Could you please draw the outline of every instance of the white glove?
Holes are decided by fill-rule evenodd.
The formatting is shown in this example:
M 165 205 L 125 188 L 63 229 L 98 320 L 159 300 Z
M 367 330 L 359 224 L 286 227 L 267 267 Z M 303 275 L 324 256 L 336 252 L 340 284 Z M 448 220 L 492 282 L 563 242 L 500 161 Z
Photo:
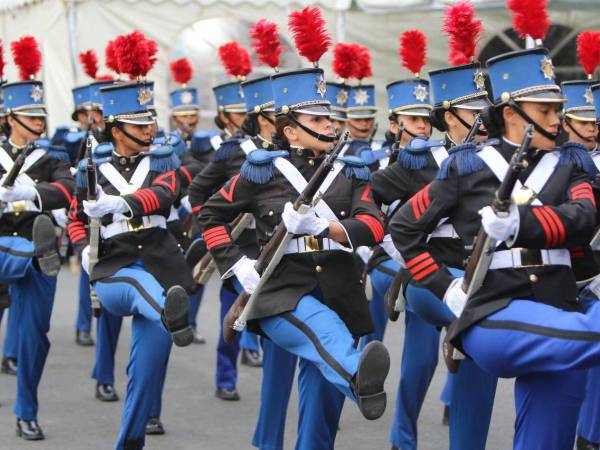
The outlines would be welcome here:
M 88 244 L 82 251 L 81 256 L 81 266 L 84 271 L 89 275 L 89 254 L 90 248 Z
M 0 200 L 6 203 L 9 203 L 23 200 L 27 200 L 34 201 L 37 197 L 37 191 L 34 187 L 25 185 L 16 185 L 10 188 L 0 187 Z
M 180 199 L 180 205 L 189 213 L 193 212 L 192 211 L 192 207 L 188 195 L 187 195 Z
M 407 267 L 406 266 L 405 261 L 401 254 L 394 245 L 390 234 L 386 234 L 380 244 L 381 246 L 389 256 L 403 268 Z
M 591 282 L 584 288 L 590 291 L 599 299 L 600 299 L 600 275 L 597 275 L 597 276 L 593 278 Z
M 229 269 L 233 272 L 244 289 L 248 294 L 252 294 L 259 282 L 260 276 L 254 267 L 256 262 L 257 261 L 244 256 Z
M 482 219 L 482 225 L 489 237 L 497 241 L 509 241 L 508 243 L 513 242 L 518 233 L 519 225 L 519 214 L 517 206 L 513 204 L 510 208 L 508 216 L 504 217 L 500 217 L 496 215 L 491 206 L 484 207 L 480 212 Z
M 54 218 L 56 223 L 60 228 L 65 229 L 67 225 L 67 214 L 66 209 L 62 208 L 64 209 L 60 209 L 52 210 L 51 212 Z
M 361 259 L 365 264 L 367 264 L 373 253 L 373 252 L 369 247 L 365 246 L 358 246 L 360 247 L 356 248 L 356 252 Z
M 105 194 L 103 190 L 99 188 L 98 193 L 98 198 L 96 202 L 92 201 L 92 202 L 85 200 L 82 202 L 84 211 L 89 217 L 96 218 L 100 218 L 107 214 L 118 214 L 128 212 L 129 208 L 126 201 L 121 196 Z
M 319 235 L 330 226 L 328 220 L 317 216 L 312 208 L 304 213 L 302 213 L 295 211 L 291 202 L 286 202 L 282 215 L 282 219 L 288 232 L 297 235 Z
M 447 289 L 444 295 L 443 301 L 457 318 L 461 315 L 463 311 L 467 301 L 467 295 L 462 289 L 463 278 L 461 277 L 453 280 Z

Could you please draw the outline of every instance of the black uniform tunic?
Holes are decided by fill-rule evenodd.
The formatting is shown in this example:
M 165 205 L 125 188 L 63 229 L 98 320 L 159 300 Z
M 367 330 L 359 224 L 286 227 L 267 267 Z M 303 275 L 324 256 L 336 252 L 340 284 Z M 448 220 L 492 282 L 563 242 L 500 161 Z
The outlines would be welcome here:
M 416 209 L 411 201 L 401 208 L 390 223 L 390 230 L 395 244 L 406 260 L 413 282 L 430 290 L 442 299 L 453 278 L 442 262 L 435 258 L 427 238 L 442 217 L 447 217 L 466 245 L 472 245 L 481 223 L 478 210 L 491 204 L 500 181 L 474 151 L 462 150 L 455 153 L 442 164 L 441 175 L 420 192 L 422 200 Z M 562 148 L 559 162 L 549 180 L 537 196 L 544 206 L 522 205 L 518 207 L 520 218 L 519 231 L 512 248 L 544 249 L 549 248 L 569 248 L 589 242 L 595 223 L 595 206 L 588 175 L 583 169 L 593 164 L 585 151 Z M 523 268 L 509 268 L 489 271 L 481 287 L 468 302 L 452 337 L 483 318 L 505 307 L 513 299 L 527 299 L 544 303 L 568 311 L 581 311 L 574 275 L 570 267 L 563 265 L 543 265 Z M 525 181 L 545 152 L 530 149 L 527 156 L 528 168 L 520 177 L 521 182 Z M 505 160 L 509 161 L 517 146 L 503 141 L 497 147 Z M 497 250 L 506 249 L 503 243 Z
M 254 314 L 250 319 L 266 317 L 293 310 L 301 298 L 317 289 L 321 291 L 324 303 L 338 314 L 354 336 L 372 332 L 372 325 L 359 271 L 351 253 L 341 250 L 298 253 L 285 255 L 261 291 L 260 300 L 253 310 Z M 259 244 L 263 245 L 268 241 L 280 219 L 286 201 L 294 201 L 299 194 L 275 167 L 259 166 L 272 174 L 269 181 L 263 184 L 253 182 L 243 176 L 236 175 L 219 191 L 206 202 L 200 214 L 200 222 L 204 230 L 205 239 L 221 273 L 226 273 L 243 255 L 239 247 L 230 240 L 228 224 L 240 213 L 247 212 L 254 214 Z M 371 246 L 383 239 L 383 227 L 377 205 L 373 201 L 367 168 L 362 166 L 362 177 L 357 177 L 344 169 L 335 179 L 323 197 L 346 231 L 352 247 Z M 307 180 L 313 175 L 322 158 L 314 158 L 311 152 L 301 149 L 292 149 L 289 155 L 289 160 Z

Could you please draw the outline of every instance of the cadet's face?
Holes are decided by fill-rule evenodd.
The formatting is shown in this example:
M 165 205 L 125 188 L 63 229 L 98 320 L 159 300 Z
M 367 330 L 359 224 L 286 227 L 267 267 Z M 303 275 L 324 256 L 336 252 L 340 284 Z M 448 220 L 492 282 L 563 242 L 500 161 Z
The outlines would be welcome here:
M 339 136 L 340 135 L 345 131 L 346 127 L 346 122 L 332 119 L 332 123 L 337 135 Z
M 8 115 L 8 121 L 11 128 L 11 138 L 17 145 L 32 140 L 37 140 L 44 131 L 46 122 L 44 117 L 34 117 L 19 115 L 18 118 L 24 125 L 34 131 L 36 133 L 32 133 L 20 124 L 12 117 Z
M 77 112 L 77 121 L 82 129 L 86 129 L 88 125 L 88 112 L 86 111 L 81 111 Z
M 291 136 L 286 134 L 291 145 L 298 146 L 314 151 L 318 153 L 329 151 L 333 147 L 333 143 L 321 141 L 310 135 L 299 127 L 287 127 L 292 132 Z M 302 125 L 319 134 L 331 137 L 335 136 L 332 122 L 328 116 L 323 116 L 303 114 L 298 114 L 297 119 Z
M 539 126 L 548 132 L 554 134 L 558 133 L 560 122 L 559 115 L 559 111 L 562 105 L 555 103 L 527 102 L 522 102 L 521 107 L 526 114 Z M 507 137 L 512 141 L 519 144 L 523 139 L 525 127 L 529 124 L 525 120 L 509 107 L 504 109 L 504 114 Z M 540 149 L 553 150 L 556 145 L 555 141 L 544 136 L 535 130 L 533 136 L 531 143 L 531 147 Z
M 199 119 L 199 114 L 187 114 L 185 115 L 179 115 L 173 116 L 174 122 L 177 128 L 187 133 L 192 132 L 196 127 L 198 123 Z
M 148 143 L 148 145 L 141 145 L 138 143 L 133 141 L 117 128 L 113 128 L 113 135 L 115 139 L 115 145 L 117 152 L 125 156 L 131 156 L 141 152 L 148 151 L 153 138 L 155 134 L 156 124 L 138 125 L 126 123 L 122 125 L 125 132 L 137 139 Z
M 444 119 L 446 122 L 449 136 L 455 143 L 460 144 L 465 140 L 475 120 L 475 117 L 482 111 L 460 108 L 455 108 L 454 111 L 462 120 L 468 124 L 469 128 L 468 130 L 451 112 L 445 112 Z M 474 141 L 481 142 L 487 139 L 487 136 L 483 135 L 475 135 Z M 481 130 L 485 130 L 485 128 L 482 124 L 479 129 Z
M 267 112 L 265 113 L 270 120 L 268 120 L 260 114 L 258 116 L 258 122 L 260 130 L 259 132 L 262 137 L 270 141 L 272 139 L 272 135 L 276 133 L 276 128 L 274 124 L 275 116 L 273 112 Z
M 232 134 L 236 133 L 241 127 L 246 117 L 246 113 L 235 113 L 231 112 L 227 114 L 221 111 L 221 118 L 224 122 L 228 131 Z
M 569 136 L 569 140 L 575 142 L 585 145 L 590 150 L 594 149 L 597 144 L 598 128 L 595 121 L 583 121 L 571 118 L 563 122 L 563 127 Z
M 365 119 L 348 119 L 347 127 L 353 139 L 369 139 L 374 125 L 375 119 L 373 118 L 369 118 Z
M 422 116 L 417 116 L 398 114 L 395 121 L 390 123 L 390 130 L 395 136 L 398 131 L 398 126 L 401 122 L 404 126 L 404 129 L 408 131 L 408 133 L 403 133 L 401 139 L 400 146 L 404 147 L 413 137 L 409 134 L 411 133 L 417 136 L 428 138 L 431 136 L 432 127 L 428 117 Z
M 94 127 L 99 130 L 104 130 L 105 126 L 105 124 L 102 113 L 99 111 L 95 110 L 91 112 Z

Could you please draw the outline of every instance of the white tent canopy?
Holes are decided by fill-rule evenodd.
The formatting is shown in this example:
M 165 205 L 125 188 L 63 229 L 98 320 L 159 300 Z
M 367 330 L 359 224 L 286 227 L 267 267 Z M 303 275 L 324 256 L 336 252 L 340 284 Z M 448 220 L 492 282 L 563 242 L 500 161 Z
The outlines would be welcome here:
M 161 125 L 166 125 L 169 78 L 168 63 L 175 55 L 174 48 L 182 32 L 201 20 L 213 18 L 236 19 L 248 24 L 265 17 L 280 24 L 280 31 L 289 38 L 286 25 L 289 11 L 308 4 L 321 4 L 334 39 L 360 43 L 371 49 L 374 76 L 381 113 L 380 120 L 385 121 L 386 102 L 384 86 L 389 82 L 409 75 L 399 64 L 396 57 L 399 33 L 412 28 L 421 28 L 429 38 L 427 71 L 445 66 L 447 53 L 446 39 L 440 31 L 443 11 L 443 2 L 428 0 L 336 0 L 275 2 L 266 0 L 99 0 L 78 1 L 41 0 L 1 0 L 0 5 L 0 36 L 7 43 L 26 34 L 34 35 L 41 43 L 44 60 L 42 78 L 44 82 L 51 126 L 69 123 L 72 109 L 71 87 L 89 82 L 73 55 L 90 48 L 96 50 L 102 62 L 106 43 L 117 35 L 139 29 L 156 41 L 159 47 L 159 59 L 150 76 L 155 82 L 157 108 Z M 600 11 L 584 8 L 597 0 L 550 0 L 551 18 L 554 23 L 568 26 L 578 30 L 600 28 Z M 478 15 L 483 21 L 485 30 L 480 49 L 494 36 L 510 26 L 511 19 L 502 2 L 495 0 L 474 0 L 478 8 Z M 15 80 L 16 71 L 5 47 L 5 58 L 9 61 L 5 76 L 10 80 Z M 206 68 L 199 62 L 195 68 L 201 79 Z M 322 66 L 329 71 L 331 52 L 323 60 Z M 200 90 L 209 91 L 210 84 L 206 82 L 196 85 Z M 568 8 L 574 5 L 580 6 L 582 10 Z

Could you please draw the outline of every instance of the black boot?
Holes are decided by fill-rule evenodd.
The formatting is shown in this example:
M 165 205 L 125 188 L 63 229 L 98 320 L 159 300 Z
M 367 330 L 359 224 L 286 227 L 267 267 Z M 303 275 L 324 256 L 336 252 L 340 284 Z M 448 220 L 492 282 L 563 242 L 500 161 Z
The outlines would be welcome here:
M 95 398 L 103 402 L 111 402 L 118 401 L 119 399 L 118 395 L 115 390 L 113 385 L 109 384 L 97 384 L 95 391 Z
M 236 401 L 240 400 L 240 398 L 239 394 L 235 388 L 217 388 L 215 395 L 218 398 L 222 400 L 229 401 Z
M 38 265 L 41 272 L 48 276 L 56 276 L 61 268 L 60 257 L 58 253 L 55 229 L 51 220 L 46 214 L 41 214 L 36 217 L 33 224 L 32 237 L 36 259 Z
M 160 418 L 150 418 L 147 423 L 145 429 L 145 434 L 148 435 L 161 435 L 165 434 L 165 431 L 163 425 L 160 420 Z
M 374 420 L 380 417 L 384 412 L 386 407 L 387 399 L 384 389 L 384 383 L 390 368 L 390 361 L 389 354 L 385 346 L 380 341 L 373 341 L 366 345 L 361 355 L 357 372 L 353 379 L 352 388 L 356 396 L 359 408 L 364 417 L 369 420 Z
M 257 351 L 246 349 L 242 349 L 241 356 L 241 364 L 252 367 L 262 367 L 263 363 L 262 359 L 262 355 Z
M 92 346 L 94 345 L 94 341 L 91 337 L 90 333 L 86 331 L 82 331 L 76 330 L 76 337 L 75 341 L 78 345 L 83 346 Z
M 577 436 L 576 443 L 576 450 L 598 450 L 600 449 L 600 445 L 596 443 L 591 442 L 584 438 L 580 436 Z
M 124 442 L 124 450 L 143 450 L 144 444 L 144 440 L 140 439 L 136 439 L 138 440 L 128 440 Z
M 189 345 L 193 340 L 193 331 L 188 321 L 189 299 L 187 292 L 180 286 L 173 286 L 167 291 L 162 316 L 163 323 L 171 335 L 175 345 L 181 347 Z
M 43 432 L 36 420 L 29 420 L 17 419 L 17 427 L 16 431 L 17 435 L 25 440 L 41 440 L 46 439 Z
M 442 424 L 445 426 L 449 426 L 449 408 L 448 406 L 444 406 Z
M 6 357 L 2 359 L 0 370 L 1 374 L 2 373 L 10 375 L 16 375 L 17 373 L 17 360 L 14 358 L 6 358 Z

